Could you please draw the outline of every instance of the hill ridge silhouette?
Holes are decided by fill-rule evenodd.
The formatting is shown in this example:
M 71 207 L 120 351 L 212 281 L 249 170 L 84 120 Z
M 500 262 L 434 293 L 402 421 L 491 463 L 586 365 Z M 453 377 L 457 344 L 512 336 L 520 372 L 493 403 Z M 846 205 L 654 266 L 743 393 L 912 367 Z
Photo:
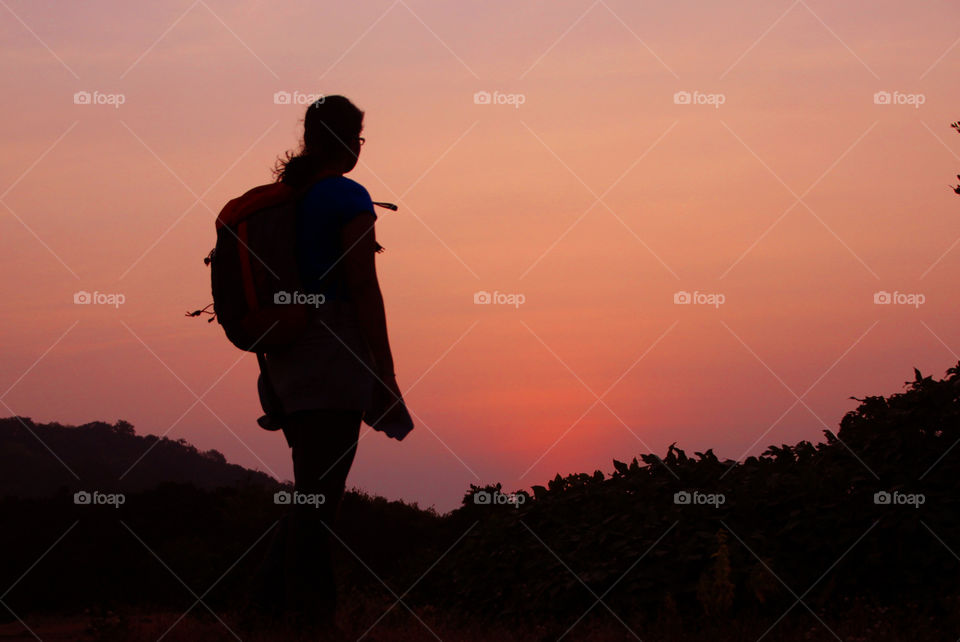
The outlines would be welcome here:
M 33 498 L 51 496 L 64 487 L 69 489 L 94 488 L 102 491 L 135 492 L 149 489 L 165 482 L 188 483 L 204 490 L 246 484 L 275 485 L 281 483 L 269 475 L 230 462 L 217 450 L 201 451 L 184 439 L 174 440 L 153 435 L 137 435 L 132 424 L 121 419 L 113 424 L 97 421 L 75 426 L 54 422 L 37 424 L 28 417 L 15 416 L 0 419 L 0 495 Z

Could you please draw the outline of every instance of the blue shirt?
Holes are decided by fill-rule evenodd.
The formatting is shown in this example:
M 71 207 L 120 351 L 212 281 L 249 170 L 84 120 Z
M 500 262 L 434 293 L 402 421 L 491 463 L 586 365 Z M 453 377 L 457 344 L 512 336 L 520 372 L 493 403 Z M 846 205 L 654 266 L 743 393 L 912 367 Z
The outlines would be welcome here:
M 325 295 L 327 299 L 349 300 L 341 258 L 345 249 L 341 244 L 341 234 L 345 225 L 359 214 L 371 214 L 376 218 L 372 201 L 366 189 L 358 183 L 346 177 L 339 176 L 322 179 L 311 187 L 299 205 L 297 217 L 297 257 L 303 287 L 307 293 Z

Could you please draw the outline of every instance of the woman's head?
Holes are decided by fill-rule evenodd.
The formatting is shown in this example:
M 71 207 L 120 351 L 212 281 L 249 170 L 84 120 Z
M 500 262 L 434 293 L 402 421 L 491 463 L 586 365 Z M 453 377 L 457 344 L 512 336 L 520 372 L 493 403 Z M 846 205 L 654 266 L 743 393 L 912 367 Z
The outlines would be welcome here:
M 279 161 L 275 170 L 277 180 L 295 185 L 304 184 L 319 172 L 347 173 L 355 167 L 360 151 L 364 112 L 359 109 L 346 97 L 335 95 L 322 98 L 308 106 L 305 114 L 303 139 L 300 151 L 295 154 L 288 153 Z

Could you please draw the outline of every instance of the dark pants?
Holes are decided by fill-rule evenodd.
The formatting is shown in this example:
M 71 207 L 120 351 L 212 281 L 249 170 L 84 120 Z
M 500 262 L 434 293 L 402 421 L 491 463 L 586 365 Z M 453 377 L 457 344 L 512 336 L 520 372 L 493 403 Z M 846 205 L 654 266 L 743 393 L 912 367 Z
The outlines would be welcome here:
M 359 410 L 318 409 L 294 412 L 285 419 L 283 431 L 292 450 L 296 494 L 290 509 L 275 532 L 263 565 L 258 573 L 255 600 L 272 611 L 300 614 L 310 619 L 331 620 L 335 608 L 336 590 L 331 557 L 331 537 L 330 532 L 345 489 L 346 479 L 355 456 L 362 414 Z

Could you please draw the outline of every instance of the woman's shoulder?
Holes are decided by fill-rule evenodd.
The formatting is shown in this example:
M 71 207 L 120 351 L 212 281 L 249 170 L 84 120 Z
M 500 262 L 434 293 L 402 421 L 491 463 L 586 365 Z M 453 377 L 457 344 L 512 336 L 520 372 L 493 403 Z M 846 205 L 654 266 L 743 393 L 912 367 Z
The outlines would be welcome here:
M 373 212 L 372 199 L 364 186 L 357 182 L 344 176 L 336 176 L 320 180 L 313 185 L 309 191 L 306 201 L 307 206 L 320 205 L 351 213 L 362 212 Z
M 321 179 L 314 184 L 311 191 L 321 191 L 343 193 L 353 193 L 368 194 L 366 188 L 361 184 L 345 176 L 340 175 Z
M 340 203 L 350 210 L 369 211 L 373 211 L 373 207 L 372 200 L 369 193 L 363 185 L 351 179 L 344 176 L 339 176 L 332 179 Z

